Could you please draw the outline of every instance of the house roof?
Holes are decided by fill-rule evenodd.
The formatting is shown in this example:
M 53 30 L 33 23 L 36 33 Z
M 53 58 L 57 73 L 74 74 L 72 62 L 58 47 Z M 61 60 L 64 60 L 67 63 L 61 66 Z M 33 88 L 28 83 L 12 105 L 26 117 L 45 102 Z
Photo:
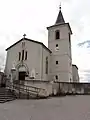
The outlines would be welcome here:
M 6 51 L 7 51 L 14 46 L 23 40 L 25 40 L 36 43 L 41 45 L 47 50 L 51 53 L 52 53 L 50 49 L 45 46 L 42 42 L 40 42 L 26 38 L 22 38 L 22 39 L 18 41 L 6 49 Z
M 65 23 L 65 21 L 63 15 L 61 11 L 61 8 L 60 10 L 55 24 L 64 23 Z

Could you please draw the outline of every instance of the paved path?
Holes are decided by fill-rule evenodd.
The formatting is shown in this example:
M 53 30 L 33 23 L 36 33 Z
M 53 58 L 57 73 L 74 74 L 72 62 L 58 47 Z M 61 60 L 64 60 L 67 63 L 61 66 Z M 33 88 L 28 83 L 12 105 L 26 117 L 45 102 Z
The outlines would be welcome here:
M 49 99 L 37 100 L 17 100 L 10 102 L 2 104 L 0 104 L 0 120 L 90 120 L 90 96 L 67 96 L 65 97 L 53 98 Z

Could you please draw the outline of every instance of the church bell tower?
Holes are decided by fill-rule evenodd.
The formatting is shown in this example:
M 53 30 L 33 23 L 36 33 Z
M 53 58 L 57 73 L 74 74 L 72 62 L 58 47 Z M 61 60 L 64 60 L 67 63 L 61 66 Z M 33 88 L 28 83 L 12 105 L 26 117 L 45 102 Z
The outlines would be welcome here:
M 50 73 L 52 77 L 52 81 L 53 80 L 61 82 L 70 82 L 74 81 L 72 79 L 72 62 L 71 47 L 71 37 L 72 31 L 70 27 L 69 23 L 66 23 L 63 16 L 61 9 L 61 5 L 60 8 L 58 16 L 56 20 L 55 24 L 49 27 L 47 27 L 48 31 L 48 48 L 52 51 L 51 58 L 51 62 L 49 63 L 51 63 L 50 67 L 51 65 L 50 71 L 51 69 Z

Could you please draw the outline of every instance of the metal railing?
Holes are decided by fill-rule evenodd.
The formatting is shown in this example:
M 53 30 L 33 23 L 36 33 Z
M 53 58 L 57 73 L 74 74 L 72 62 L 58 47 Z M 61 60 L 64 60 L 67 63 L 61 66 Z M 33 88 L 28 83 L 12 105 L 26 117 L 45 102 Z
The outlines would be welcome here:
M 32 96 L 37 97 L 47 97 L 46 94 L 46 90 L 42 88 L 37 87 L 29 85 L 30 86 L 25 85 L 20 83 L 20 79 L 18 83 L 17 80 L 12 83 L 11 84 L 10 80 L 8 80 L 7 83 L 6 87 L 11 90 L 17 93 L 19 98 L 20 98 L 21 93 L 22 94 L 26 94 L 28 99 L 30 97 Z

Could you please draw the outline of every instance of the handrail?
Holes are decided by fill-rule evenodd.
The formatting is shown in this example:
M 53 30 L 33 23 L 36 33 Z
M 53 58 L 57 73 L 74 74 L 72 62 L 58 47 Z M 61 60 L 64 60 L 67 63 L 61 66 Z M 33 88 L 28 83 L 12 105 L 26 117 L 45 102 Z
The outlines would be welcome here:
M 41 95 L 39 93 L 41 92 L 45 94 L 46 93 L 45 89 L 37 87 L 29 86 L 20 84 L 20 81 L 19 83 L 15 83 L 14 81 L 13 85 L 10 81 L 6 81 L 9 82 L 8 86 L 6 86 L 13 90 L 16 90 L 14 89 L 18 90 L 19 94 L 19 98 L 20 96 L 20 92 L 24 91 L 25 92 L 28 94 L 29 97 L 31 94 L 36 94 L 37 96 Z M 34 90 L 31 90 L 31 88 L 34 88 Z
M 20 86 L 16 84 L 14 84 L 13 87 L 14 89 L 16 87 L 24 90 L 28 90 L 32 92 L 37 92 L 33 90 L 30 90 L 29 87 L 27 88 L 28 87 L 24 88 L 25 86 L 24 87 L 20 85 Z M 23 87 L 23 88 L 22 89 L 22 87 Z
M 14 80 L 14 84 L 18 84 L 24 86 L 33 88 L 45 90 L 45 89 L 38 87 L 32 86 L 28 85 L 30 86 L 26 85 L 23 85 L 19 83 L 15 83 L 16 81 L 15 82 Z M 21 79 L 20 81 L 22 81 Z
M 27 93 L 27 91 L 30 92 L 28 91 L 33 92 L 37 92 L 33 90 L 32 90 L 25 88 L 27 89 L 19 87 L 18 88 L 24 91 L 25 89 Z M 13 85 L 13 87 L 17 88 L 16 87 L 18 86 Z

